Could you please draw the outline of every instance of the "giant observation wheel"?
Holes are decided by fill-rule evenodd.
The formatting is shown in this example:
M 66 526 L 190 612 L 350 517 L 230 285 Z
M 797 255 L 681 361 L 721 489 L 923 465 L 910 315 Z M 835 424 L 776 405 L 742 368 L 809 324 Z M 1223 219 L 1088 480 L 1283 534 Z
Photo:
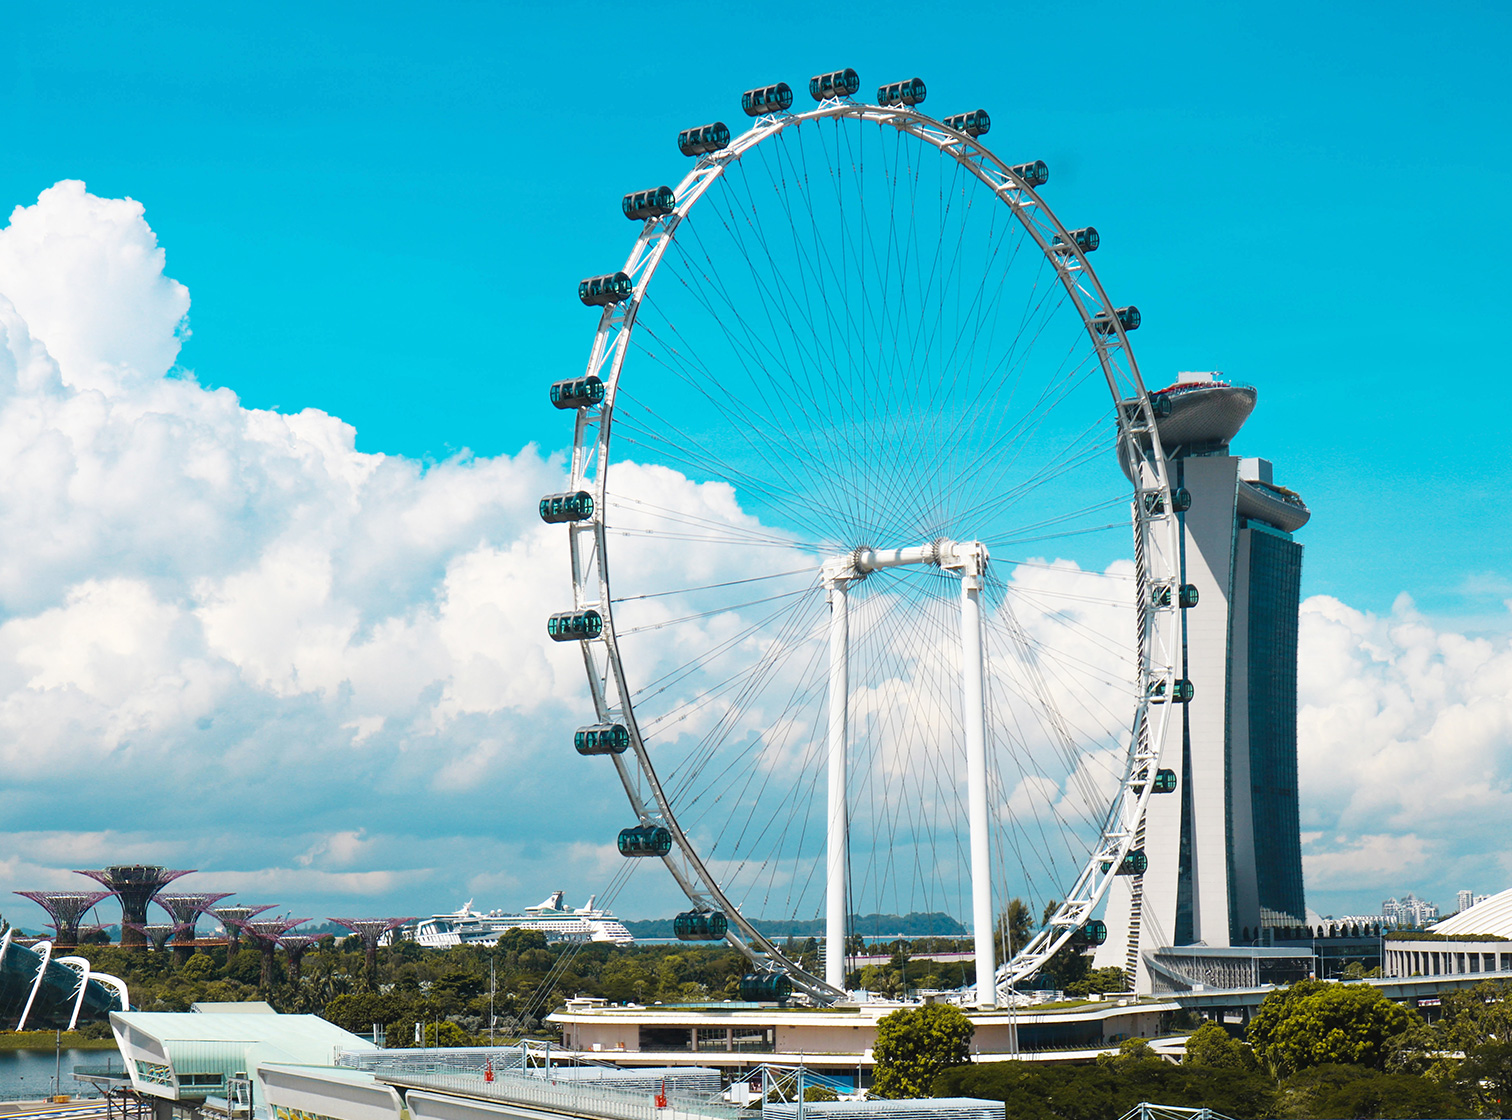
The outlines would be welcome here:
M 622 208 L 639 230 L 624 267 L 580 284 L 581 301 L 601 310 L 585 375 L 552 384 L 552 403 L 576 416 L 567 489 L 542 500 L 542 519 L 568 527 L 573 601 L 547 624 L 553 640 L 581 643 L 595 713 L 574 738 L 585 764 L 613 764 L 630 800 L 618 850 L 629 859 L 660 858 L 692 905 L 676 924 L 685 940 L 728 940 L 751 959 L 745 998 L 784 998 L 793 988 L 824 1004 L 845 995 L 850 914 L 919 912 L 969 915 L 976 956 L 975 1002 L 988 1006 L 1067 943 L 1100 942 L 1107 930 L 1093 915 L 1115 879 L 1144 872 L 1140 822 L 1149 797 L 1175 788 L 1158 761 L 1170 704 L 1190 691 L 1177 677 L 1177 622 L 1185 590 L 1151 581 L 1157 554 L 1175 555 L 1176 509 L 1155 430 L 1157 400 L 1145 393 L 1128 339 L 1140 314 L 1110 301 L 1089 264 L 1098 231 L 1064 226 L 1044 201 L 1045 163 L 1006 164 L 984 145 L 988 113 L 926 117 L 922 80 L 881 87 L 875 105 L 856 100 L 859 78 L 848 69 L 812 79 L 813 108 L 799 112 L 785 83 L 748 91 L 741 100 L 752 126 L 735 139 L 721 122 L 684 131 L 678 147 L 697 162 L 677 185 L 630 192 Z M 780 950 L 756 919 L 823 918 L 823 962 Z M 1006 936 L 998 915 L 1009 897 L 1025 898 L 1045 923 L 1029 938 Z

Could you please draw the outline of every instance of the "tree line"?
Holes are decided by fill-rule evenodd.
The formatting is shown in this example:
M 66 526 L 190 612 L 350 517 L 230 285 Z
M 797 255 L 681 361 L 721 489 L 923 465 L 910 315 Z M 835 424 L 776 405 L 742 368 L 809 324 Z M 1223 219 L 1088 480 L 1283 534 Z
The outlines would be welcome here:
M 1187 1037 L 1185 1056 L 1178 1064 L 1161 1058 L 1145 1040 L 1130 1040 L 1093 1063 L 970 1062 L 971 1022 L 959 1009 L 944 1005 L 905 1009 L 879 1021 L 874 1097 L 967 1096 L 1005 1101 L 1014 1120 L 1111 1120 L 1144 1101 L 1211 1110 L 1248 1120 L 1354 1118 L 1512 1117 L 1512 984 L 1492 982 L 1444 995 L 1433 1021 L 1390 1000 L 1368 985 L 1303 981 L 1268 995 L 1240 1038 L 1213 1022 L 1201 1024 Z

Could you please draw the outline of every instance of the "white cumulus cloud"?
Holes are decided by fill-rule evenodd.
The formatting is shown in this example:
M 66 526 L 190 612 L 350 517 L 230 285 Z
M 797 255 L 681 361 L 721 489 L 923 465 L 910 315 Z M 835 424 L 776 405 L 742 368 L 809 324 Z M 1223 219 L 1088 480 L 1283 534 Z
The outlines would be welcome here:
M 323 915 L 411 907 L 417 897 L 446 910 L 483 891 L 490 905 L 534 900 L 557 887 L 597 888 L 624 866 L 611 844 L 627 813 L 612 767 L 578 759 L 568 743 L 589 709 L 578 650 L 544 640 L 542 617 L 568 596 L 564 533 L 535 519 L 534 499 L 560 486 L 562 461 L 533 448 L 490 459 L 463 454 L 437 464 L 357 451 L 352 427 L 315 408 L 291 415 L 245 408 L 230 389 L 205 390 L 178 362 L 190 307 L 136 201 L 100 199 L 65 181 L 14 212 L 0 235 L 0 670 L 1 877 L 8 890 L 84 884 L 68 868 L 137 861 L 203 868 L 195 884 Z M 1311 899 L 1440 886 L 1449 872 L 1481 891 L 1501 888 L 1512 859 L 1499 827 L 1512 807 L 1512 650 L 1505 640 L 1469 639 L 1430 625 L 1404 600 L 1385 618 L 1318 597 L 1303 605 L 1298 744 Z M 1080 816 L 1116 767 L 1099 753 L 1128 706 L 1127 606 L 1110 589 L 1127 582 L 1127 564 L 1099 574 L 1051 561 L 1014 573 L 1015 610 L 1026 637 L 1094 670 L 1063 703 L 1071 737 L 1087 745 L 1074 780 L 1049 784 L 1026 771 L 1001 792 L 1009 812 L 1032 793 Z M 656 592 L 761 572 L 751 555 L 638 539 L 632 500 L 615 563 L 648 596 L 624 608 L 623 623 L 643 629 L 635 671 L 654 681 L 702 647 L 774 641 L 695 599 L 694 623 L 661 628 L 690 607 Z M 684 524 L 759 528 L 726 485 L 694 483 L 664 467 L 619 465 L 615 487 Z M 669 702 L 665 736 L 694 735 L 726 718 L 727 699 Z M 778 708 L 746 713 L 774 745 L 798 751 L 817 728 Z M 673 905 L 666 875 L 640 874 L 635 885 L 644 909 L 663 914 Z M 900 678 L 869 700 L 878 711 L 927 711 Z M 1043 686 L 1027 676 L 1003 683 L 1028 695 Z

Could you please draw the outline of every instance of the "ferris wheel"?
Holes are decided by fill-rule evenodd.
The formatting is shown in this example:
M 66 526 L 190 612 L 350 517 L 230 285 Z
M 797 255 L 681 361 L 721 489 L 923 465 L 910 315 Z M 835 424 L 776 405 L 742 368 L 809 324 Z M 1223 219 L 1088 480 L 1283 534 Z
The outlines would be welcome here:
M 677 185 L 634 190 L 621 203 L 637 234 L 623 267 L 582 281 L 581 302 L 601 309 L 585 375 L 551 384 L 551 403 L 576 416 L 569 480 L 539 508 L 570 537 L 572 601 L 547 621 L 552 640 L 580 643 L 595 712 L 574 737 L 584 765 L 614 765 L 630 803 L 617 848 L 628 859 L 660 859 L 692 905 L 675 923 L 682 940 L 727 940 L 751 960 L 743 998 L 836 1001 L 846 995 L 852 914 L 939 913 L 968 916 L 976 954 L 975 1003 L 989 1007 L 1066 943 L 1099 943 L 1107 929 L 1094 915 L 1116 878 L 1143 874 L 1141 823 L 1148 797 L 1173 790 L 1176 775 L 1158 766 L 1168 713 L 1190 690 L 1177 678 L 1180 590 L 1153 579 L 1176 554 L 1176 508 L 1155 429 L 1159 399 L 1145 393 L 1128 339 L 1140 312 L 1110 301 L 1089 264 L 1099 232 L 1062 225 L 1041 196 L 1050 171 L 1042 161 L 1006 164 L 983 144 L 992 122 L 982 109 L 934 120 L 921 110 L 927 88 L 918 78 L 882 86 L 868 104 L 853 69 L 813 77 L 813 108 L 798 112 L 785 82 L 746 91 L 741 102 L 752 125 L 735 138 L 722 122 L 684 130 L 677 145 L 695 163 Z M 800 959 L 761 933 L 760 919 L 822 919 L 823 962 Z M 1010 896 L 1026 899 L 1045 924 L 1023 944 L 1003 937 L 998 914 Z

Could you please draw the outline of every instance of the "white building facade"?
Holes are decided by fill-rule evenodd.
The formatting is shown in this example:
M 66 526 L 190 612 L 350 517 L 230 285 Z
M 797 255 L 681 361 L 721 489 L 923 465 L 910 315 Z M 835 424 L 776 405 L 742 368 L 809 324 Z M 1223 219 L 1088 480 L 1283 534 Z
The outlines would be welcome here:
M 1152 581 L 1174 583 L 1196 601 L 1182 612 L 1182 672 L 1191 692 L 1168 733 L 1161 764 L 1177 773 L 1177 790 L 1151 799 L 1142 838 L 1149 865 L 1145 875 L 1116 882 L 1107 907 L 1108 941 L 1098 950 L 1097 966 L 1120 966 L 1135 976 L 1135 991 L 1151 991 L 1146 956 L 1161 948 L 1201 943 L 1216 947 L 1260 942 L 1264 928 L 1304 925 L 1296 762 L 1296 651 L 1302 546 L 1291 537 L 1311 516 L 1298 495 L 1275 483 L 1268 460 L 1231 456 L 1228 446 L 1256 405 L 1256 390 L 1212 374 L 1181 374 L 1175 384 L 1152 394 L 1182 530 L 1177 571 L 1152 573 Z

